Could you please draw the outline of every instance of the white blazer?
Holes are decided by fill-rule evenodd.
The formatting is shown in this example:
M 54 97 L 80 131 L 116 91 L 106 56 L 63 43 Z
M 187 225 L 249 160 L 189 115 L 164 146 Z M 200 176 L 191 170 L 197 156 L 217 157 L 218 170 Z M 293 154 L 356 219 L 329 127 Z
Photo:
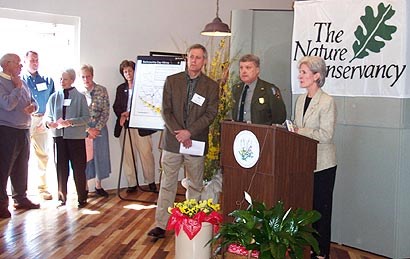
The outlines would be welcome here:
M 299 128 L 298 133 L 305 136 L 313 139 L 319 141 L 317 152 L 317 164 L 315 172 L 330 168 L 336 165 L 336 148 L 333 140 L 337 115 L 336 106 L 333 98 L 320 89 L 319 89 L 313 97 L 306 111 L 305 115 L 303 115 L 305 101 L 307 94 L 304 94 L 298 97 L 295 108 L 295 117 L 294 121 L 297 127 Z

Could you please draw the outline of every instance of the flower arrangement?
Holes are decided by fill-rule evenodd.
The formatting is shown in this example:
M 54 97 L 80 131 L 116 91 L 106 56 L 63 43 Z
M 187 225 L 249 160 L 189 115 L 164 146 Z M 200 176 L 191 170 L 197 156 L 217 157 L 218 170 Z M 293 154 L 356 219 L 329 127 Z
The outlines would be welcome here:
M 219 212 L 220 208 L 220 204 L 215 204 L 212 199 L 197 201 L 196 199 L 184 200 L 186 201 L 174 203 L 174 207 L 168 209 L 168 211 L 171 215 L 168 222 L 167 230 L 174 230 L 177 237 L 182 229 L 183 229 L 191 241 L 195 236 L 201 229 L 203 221 L 204 222 L 212 223 L 215 233 L 219 231 L 219 225 L 222 221 L 222 216 Z
M 225 119 L 226 119 L 232 108 L 231 86 L 233 83 L 233 77 L 229 75 L 229 68 L 230 64 L 229 57 L 229 49 L 224 38 L 219 43 L 217 50 L 213 54 L 213 56 L 205 72 L 212 79 L 219 83 L 219 92 L 220 102 L 218 108 L 218 113 L 213 123 L 210 125 L 208 138 L 209 148 L 205 160 L 204 180 L 211 180 L 213 176 L 217 174 L 220 168 L 220 123 Z

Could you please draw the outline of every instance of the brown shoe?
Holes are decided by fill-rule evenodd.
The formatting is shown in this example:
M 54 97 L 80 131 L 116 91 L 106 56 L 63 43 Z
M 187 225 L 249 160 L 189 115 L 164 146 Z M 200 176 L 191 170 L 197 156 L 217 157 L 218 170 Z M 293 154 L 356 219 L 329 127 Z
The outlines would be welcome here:
M 29 199 L 25 198 L 20 201 L 15 201 L 14 204 L 14 208 L 17 209 L 29 210 L 32 209 L 39 209 L 41 205 L 31 202 Z
M 109 197 L 109 194 L 102 188 L 95 188 L 95 191 L 97 195 L 107 198 Z
M 52 195 L 46 190 L 40 190 L 40 197 L 44 200 L 52 200 Z
M 149 186 L 149 190 L 153 192 L 155 192 L 157 189 L 155 182 L 151 183 L 147 186 Z
M 163 229 L 159 227 L 156 227 L 152 229 L 148 232 L 148 236 L 151 236 L 157 238 L 164 238 L 165 236 L 165 232 L 167 232 Z
M 0 209 L 0 218 L 11 218 L 11 214 L 7 207 L 5 207 L 1 206 Z
M 137 186 L 131 186 L 133 187 L 128 187 L 126 191 L 128 193 L 132 193 L 137 192 Z

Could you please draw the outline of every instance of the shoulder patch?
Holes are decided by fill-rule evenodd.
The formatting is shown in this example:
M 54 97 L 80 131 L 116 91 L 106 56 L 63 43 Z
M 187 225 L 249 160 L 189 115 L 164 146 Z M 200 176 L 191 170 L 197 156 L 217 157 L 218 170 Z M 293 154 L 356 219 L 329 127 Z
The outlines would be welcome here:
M 272 89 L 273 95 L 277 96 L 276 95 L 276 91 L 275 87 L 270 88 Z

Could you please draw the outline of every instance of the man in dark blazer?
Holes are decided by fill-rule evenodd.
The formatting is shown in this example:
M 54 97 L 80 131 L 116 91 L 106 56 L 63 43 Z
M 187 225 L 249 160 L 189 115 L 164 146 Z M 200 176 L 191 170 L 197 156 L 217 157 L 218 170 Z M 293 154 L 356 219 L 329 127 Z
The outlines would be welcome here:
M 277 124 L 282 124 L 286 118 L 286 109 L 279 88 L 259 78 L 260 66 L 260 61 L 258 57 L 252 54 L 242 56 L 239 62 L 241 83 L 234 85 L 232 90 L 233 102 L 232 119 L 236 121 L 251 122 L 251 123 L 268 125 Z
M 206 64 L 207 54 L 205 47 L 199 44 L 195 44 L 188 48 L 187 55 L 187 59 L 188 63 L 186 71 L 167 77 L 163 91 L 162 114 L 165 123 L 165 127 L 161 144 L 162 150 L 162 164 L 163 174 L 161 178 L 161 183 L 156 212 L 156 227 L 151 230 L 147 235 L 159 238 L 164 237 L 167 224 L 169 218 L 168 207 L 172 207 L 175 199 L 177 188 L 179 170 L 184 164 L 186 171 L 186 176 L 190 183 L 186 195 L 187 199 L 200 199 L 201 192 L 203 185 L 204 160 L 207 152 L 208 137 L 209 127 L 217 115 L 219 99 L 219 89 L 217 83 L 202 73 L 202 68 Z M 202 155 L 191 155 L 179 152 L 182 149 L 192 147 L 193 140 L 205 143 L 205 149 Z

